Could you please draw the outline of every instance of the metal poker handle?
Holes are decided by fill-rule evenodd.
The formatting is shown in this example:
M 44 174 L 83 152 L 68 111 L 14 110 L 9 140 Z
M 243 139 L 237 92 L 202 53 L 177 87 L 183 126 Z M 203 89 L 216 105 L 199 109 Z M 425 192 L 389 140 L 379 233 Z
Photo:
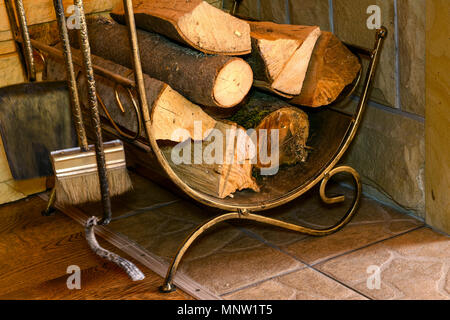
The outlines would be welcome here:
M 14 39 L 16 43 L 16 47 L 20 57 L 22 61 L 25 66 L 24 74 L 28 80 L 32 82 L 36 80 L 36 73 L 35 64 L 33 56 L 33 50 L 29 34 L 25 12 L 22 0 L 15 0 L 14 10 L 10 0 L 4 0 L 7 13 Z
M 15 4 L 19 26 L 20 34 L 22 45 L 23 53 L 25 57 L 26 67 L 27 65 L 27 70 L 28 80 L 32 82 L 36 80 L 36 71 L 35 64 L 33 56 L 33 49 L 31 44 L 29 32 L 26 18 L 25 11 L 22 0 L 15 0 Z
M 80 102 L 76 79 L 74 66 L 68 33 L 63 3 L 62 0 L 53 0 L 59 31 L 60 38 L 63 44 L 63 53 L 65 62 L 66 74 L 68 82 L 69 93 L 71 100 L 73 119 L 78 137 L 80 148 L 81 146 L 82 151 L 88 151 L 88 144 L 80 106 Z
M 110 223 L 112 217 L 111 208 L 111 202 L 109 194 L 109 185 L 107 175 L 106 165 L 101 126 L 101 121 L 99 113 L 95 80 L 90 48 L 85 14 L 82 0 L 74 0 L 74 3 L 78 10 L 80 25 L 79 33 L 80 47 L 82 53 L 84 68 L 84 72 L 87 83 L 89 108 L 91 115 L 91 120 L 95 135 L 95 150 L 97 161 L 98 172 L 102 198 L 102 202 L 104 213 L 103 220 L 98 224 L 105 225 Z

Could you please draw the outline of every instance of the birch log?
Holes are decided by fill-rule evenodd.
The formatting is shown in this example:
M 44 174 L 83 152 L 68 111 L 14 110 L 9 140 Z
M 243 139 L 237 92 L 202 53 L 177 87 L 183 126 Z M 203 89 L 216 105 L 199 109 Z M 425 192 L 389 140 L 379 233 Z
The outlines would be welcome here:
M 140 0 L 134 2 L 134 9 L 136 24 L 141 29 L 161 34 L 171 39 L 208 54 L 241 55 L 247 54 L 251 52 L 250 29 L 247 23 L 201 0 L 169 0 L 147 1 Z M 121 1 L 112 12 L 111 17 L 120 23 L 125 24 L 125 19 L 123 5 Z
M 252 86 L 253 74 L 250 66 L 242 59 L 235 57 L 207 55 L 176 44 L 157 34 L 138 30 L 138 35 L 143 71 L 149 76 L 164 82 L 196 104 L 212 107 L 220 107 L 227 108 L 235 106 L 243 100 Z M 87 20 L 92 54 L 96 55 L 132 69 L 132 64 L 127 27 L 103 17 L 92 17 Z M 71 32 L 72 43 L 77 47 L 76 32 Z

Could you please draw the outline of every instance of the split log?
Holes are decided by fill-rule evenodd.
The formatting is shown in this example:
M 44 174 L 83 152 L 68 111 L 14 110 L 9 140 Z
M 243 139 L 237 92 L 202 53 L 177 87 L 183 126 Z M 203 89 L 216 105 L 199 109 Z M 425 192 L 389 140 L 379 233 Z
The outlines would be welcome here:
M 265 147 L 267 148 L 263 154 L 270 155 L 273 143 L 278 143 L 279 159 L 279 165 L 292 165 L 297 163 L 306 161 L 308 154 L 307 142 L 309 135 L 309 126 L 308 115 L 304 112 L 277 98 L 258 92 L 251 94 L 249 101 L 229 120 L 233 121 L 247 129 L 255 129 L 258 141 L 258 148 Z M 260 144 L 261 129 L 267 130 L 267 144 Z M 271 140 L 271 130 L 279 130 L 279 140 L 275 142 Z M 255 167 L 260 168 L 268 167 L 273 164 L 261 162 L 259 157 Z M 259 155 L 261 155 L 260 150 L 257 150 Z
M 283 25 L 270 22 L 250 22 L 253 52 L 247 60 L 253 69 L 255 81 L 254 85 L 263 89 L 268 89 L 282 96 L 292 96 L 300 94 L 313 50 L 317 40 L 321 33 L 320 28 L 315 26 L 307 26 Z
M 190 102 L 166 84 L 144 74 L 144 81 L 149 108 L 153 113 L 153 132 L 157 140 L 167 140 L 177 142 L 181 142 L 189 138 L 198 139 L 194 129 L 195 121 L 201 122 L 201 130 L 204 135 L 201 139 L 207 136 L 216 125 L 216 121 L 205 113 L 200 107 Z M 138 118 L 127 90 L 122 87 L 117 87 L 115 83 L 108 79 L 96 75 L 97 93 L 101 100 L 100 106 L 104 104 L 109 115 L 124 132 L 136 133 L 138 129 Z M 102 58 L 92 55 L 93 63 L 107 70 L 133 80 L 132 70 Z M 65 80 L 65 74 L 64 61 L 48 57 L 47 62 L 47 80 Z M 84 75 L 79 75 L 78 87 L 80 91 L 80 98 L 83 105 L 87 107 L 87 87 Z M 120 100 L 126 112 L 121 111 L 117 102 L 115 92 L 116 88 Z M 189 133 L 187 137 L 173 134 L 181 128 Z M 81 58 L 80 50 L 72 49 L 73 57 Z M 100 107 L 100 112 L 103 117 L 107 116 L 104 110 Z M 144 130 L 142 130 L 141 138 L 145 138 Z M 80 67 L 75 69 L 78 75 Z
M 141 29 L 161 34 L 171 39 L 183 43 L 207 54 L 241 55 L 247 54 L 251 52 L 250 29 L 247 23 L 201 0 L 169 0 L 147 1 L 139 0 L 141 1 L 134 1 L 134 9 L 136 24 Z M 111 13 L 111 17 L 120 23 L 125 24 L 125 19 L 123 5 L 121 2 Z
M 243 100 L 252 86 L 253 74 L 250 66 L 242 59 L 235 57 L 207 55 L 176 44 L 162 36 L 144 31 L 138 29 L 138 34 L 143 71 L 150 76 L 166 83 L 193 102 L 205 106 L 226 108 L 235 106 Z M 94 17 L 87 20 L 92 53 L 132 69 L 132 64 L 127 27 L 101 17 Z M 76 33 L 71 32 L 72 42 L 77 48 Z
M 315 47 L 301 93 L 290 101 L 291 103 L 311 107 L 317 107 L 330 104 L 335 101 L 345 87 L 353 82 L 361 68 L 361 64 L 357 58 L 336 36 L 329 32 L 323 32 Z
M 169 146 L 163 146 L 160 148 L 174 171 L 184 182 L 194 189 L 221 199 L 231 196 L 234 192 L 249 189 L 259 193 L 259 188 L 255 180 L 252 176 L 252 166 L 250 159 L 249 144 L 252 142 L 243 129 L 234 123 L 222 121 L 218 121 L 215 129 L 207 139 L 203 142 L 194 142 L 189 140 L 175 147 Z M 185 159 L 180 163 L 181 158 Z

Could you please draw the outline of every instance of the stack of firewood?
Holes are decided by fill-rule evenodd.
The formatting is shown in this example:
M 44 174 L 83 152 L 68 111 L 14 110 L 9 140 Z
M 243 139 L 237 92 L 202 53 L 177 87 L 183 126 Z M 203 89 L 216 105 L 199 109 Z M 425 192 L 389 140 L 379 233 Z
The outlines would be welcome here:
M 257 192 L 259 187 L 253 173 L 256 168 L 260 170 L 274 165 L 259 158 L 261 148 L 265 148 L 263 153 L 270 155 L 276 142 L 279 151 L 276 165 L 291 165 L 307 160 L 307 142 L 309 134 L 308 116 L 302 109 L 291 106 L 316 107 L 331 104 L 347 85 L 353 81 L 361 67 L 358 60 L 332 33 L 322 31 L 316 26 L 281 25 L 270 22 L 249 22 L 234 17 L 200 0 L 141 0 L 133 1 L 148 101 L 151 108 L 153 131 L 167 159 L 175 171 L 190 186 L 207 194 L 220 198 L 228 197 L 238 190 L 251 189 Z M 88 29 L 94 63 L 133 80 L 132 64 L 123 7 L 119 5 L 111 14 L 113 20 L 102 17 L 88 18 Z M 98 92 L 109 114 L 119 126 L 131 132 L 137 131 L 136 116 L 131 110 L 124 113 L 117 106 L 117 96 L 128 109 L 132 105 L 124 90 L 105 78 L 97 77 Z M 50 79 L 60 79 L 65 72 L 60 61 L 49 60 L 47 73 Z M 206 161 L 198 157 L 208 152 L 218 161 Z M 217 148 L 220 132 L 225 140 L 221 151 Z M 277 142 L 270 140 L 273 129 L 277 129 Z M 79 90 L 86 90 L 85 80 L 80 79 Z M 260 132 L 264 132 L 268 139 L 264 144 Z M 73 47 L 77 47 L 76 37 L 72 38 Z M 241 139 L 240 132 L 245 132 L 245 139 Z M 251 136 L 249 130 L 254 129 L 255 134 Z M 179 158 L 191 160 L 180 162 Z M 174 153 L 181 156 L 174 159 Z M 74 49 L 74 55 L 80 54 Z M 220 161 L 219 153 L 224 161 Z

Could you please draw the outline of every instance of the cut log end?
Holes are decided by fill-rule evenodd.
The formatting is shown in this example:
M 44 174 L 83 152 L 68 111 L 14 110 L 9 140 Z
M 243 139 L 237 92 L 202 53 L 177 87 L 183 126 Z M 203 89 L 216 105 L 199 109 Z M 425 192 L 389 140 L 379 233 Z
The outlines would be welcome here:
M 357 57 L 333 34 L 329 32 L 323 32 L 316 44 L 312 56 L 310 65 L 306 75 L 301 93 L 290 101 L 295 104 L 311 107 L 318 107 L 331 104 L 337 99 L 345 87 L 353 82 L 361 69 L 361 65 Z
M 236 55 L 247 54 L 251 52 L 250 27 L 246 22 L 232 16 L 213 6 L 203 1 L 191 12 L 184 15 L 178 21 L 178 27 L 183 37 L 187 42 L 191 44 L 196 48 L 206 53 L 216 53 L 232 55 Z
M 316 27 L 308 36 L 300 47 L 296 51 L 280 73 L 275 79 L 272 85 L 274 89 L 290 95 L 296 95 L 300 94 L 307 71 L 313 50 L 317 40 L 321 33 L 320 29 Z
M 314 47 L 321 33 L 320 28 L 315 26 L 307 26 L 281 25 L 269 22 L 250 22 L 253 51 L 248 60 L 254 70 L 256 79 L 255 86 L 262 87 L 282 96 L 294 96 L 300 94 Z
M 308 154 L 306 148 L 306 143 L 309 136 L 309 125 L 308 116 L 300 110 L 292 107 L 284 107 L 272 113 L 261 122 L 257 128 L 257 130 L 264 129 L 268 130 L 268 135 L 270 135 L 270 130 L 274 129 L 279 130 L 279 163 L 282 165 L 292 165 L 297 163 L 306 161 Z M 257 168 L 268 167 L 258 162 Z M 270 150 L 271 141 L 269 140 L 268 150 Z
M 308 154 L 306 145 L 309 135 L 309 124 L 308 115 L 300 109 L 293 107 L 284 101 L 260 92 L 255 91 L 251 94 L 249 101 L 229 120 L 233 121 L 247 129 L 255 129 L 257 134 L 258 142 L 258 148 L 264 147 L 268 149 L 263 154 L 269 155 L 274 150 L 278 151 L 278 157 L 277 161 L 279 165 L 292 165 L 297 163 L 306 161 Z M 270 163 L 260 158 L 261 154 L 259 149 L 258 152 L 258 160 L 254 167 L 259 168 L 267 168 L 277 164 Z M 260 140 L 260 134 L 265 134 L 262 130 L 267 131 L 267 144 Z M 278 130 L 278 141 L 272 141 L 272 130 Z
M 210 132 L 216 125 L 216 121 L 205 113 L 200 107 L 194 104 L 172 89 L 170 86 L 166 85 L 164 89 L 159 95 L 153 106 L 153 110 L 152 127 L 156 140 L 167 140 L 175 142 L 182 142 L 190 138 L 194 140 L 202 140 L 208 136 Z M 200 123 L 201 129 L 201 134 L 195 133 L 195 123 Z
M 242 101 L 248 93 L 251 88 L 253 81 L 253 73 L 251 68 L 243 59 L 234 59 L 223 67 L 219 72 L 217 76 L 213 92 L 215 101 L 222 107 L 227 108 L 234 107 Z
M 205 141 L 194 143 L 191 139 L 174 147 L 170 146 L 161 146 L 161 150 L 169 164 L 177 176 L 188 185 L 197 191 L 222 199 L 230 196 L 237 191 L 248 189 L 257 192 L 261 191 L 252 175 L 252 165 L 249 158 L 250 154 L 248 144 L 238 145 L 238 136 L 240 129 L 248 139 L 244 142 L 250 143 L 250 139 L 245 133 L 242 128 L 233 123 L 226 121 L 217 121 L 215 129 Z M 201 157 L 205 156 L 215 158 L 215 161 L 207 161 L 205 157 L 203 161 L 197 162 L 198 158 L 196 149 L 201 149 Z M 179 160 L 182 158 L 186 160 L 191 160 L 187 163 Z M 219 141 L 224 143 L 217 143 Z

